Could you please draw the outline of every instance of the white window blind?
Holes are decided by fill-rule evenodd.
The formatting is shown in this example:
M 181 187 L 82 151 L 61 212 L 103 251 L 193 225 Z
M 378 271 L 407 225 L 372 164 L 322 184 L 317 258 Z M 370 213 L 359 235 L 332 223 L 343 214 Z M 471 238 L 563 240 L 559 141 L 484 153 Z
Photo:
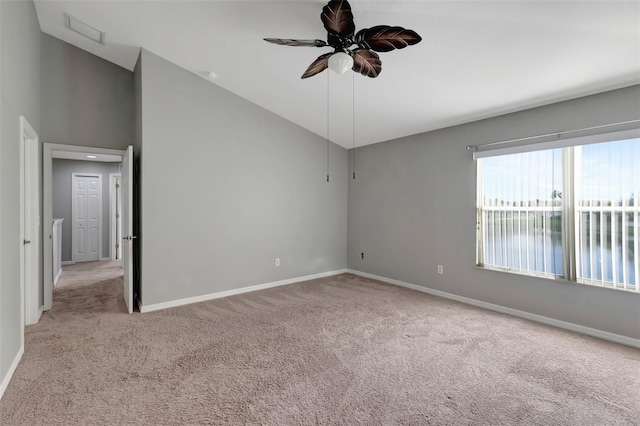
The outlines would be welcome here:
M 558 277 L 577 282 L 640 292 L 640 246 L 640 138 L 617 139 L 622 136 L 639 135 L 638 129 L 575 139 L 582 144 L 525 152 L 486 156 L 478 160 L 478 209 L 477 264 L 484 267 L 552 278 Z
M 634 290 L 638 290 L 639 273 L 640 209 L 640 139 L 630 139 L 575 148 L 576 177 L 575 182 L 575 213 L 577 264 L 577 281 Z
M 480 264 L 507 270 L 552 277 L 563 275 L 561 242 L 562 224 L 562 171 L 563 153 L 561 149 L 554 149 L 486 158 L 479 163 L 481 187 L 480 213 L 482 252 Z

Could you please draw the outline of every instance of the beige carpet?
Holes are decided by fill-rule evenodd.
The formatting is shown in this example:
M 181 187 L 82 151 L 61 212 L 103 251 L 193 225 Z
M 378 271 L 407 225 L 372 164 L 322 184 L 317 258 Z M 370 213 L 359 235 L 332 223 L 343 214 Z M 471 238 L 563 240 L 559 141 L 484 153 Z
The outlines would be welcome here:
M 39 324 L 26 328 L 26 352 L 0 404 L 1 425 L 74 424 L 249 424 L 288 425 L 295 424 L 452 425 L 637 425 L 640 414 L 640 351 L 350 275 L 341 275 L 153 313 L 126 315 L 121 296 L 121 277 L 56 290 L 54 308 L 43 316 Z
M 61 276 L 55 287 L 56 291 L 63 288 L 67 288 L 91 285 L 106 280 L 116 278 L 123 275 L 122 263 L 119 259 L 115 261 L 100 261 L 84 262 L 63 266 Z

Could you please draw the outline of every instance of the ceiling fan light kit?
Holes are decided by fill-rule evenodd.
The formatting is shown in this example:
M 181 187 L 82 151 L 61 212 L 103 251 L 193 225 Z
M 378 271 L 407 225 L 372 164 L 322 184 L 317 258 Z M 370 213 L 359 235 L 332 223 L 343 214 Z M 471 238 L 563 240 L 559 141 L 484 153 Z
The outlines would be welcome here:
M 355 72 L 371 78 L 377 77 L 382 72 L 382 66 L 380 58 L 375 52 L 387 52 L 419 43 L 422 38 L 414 31 L 397 26 L 380 25 L 355 32 L 355 26 L 350 4 L 345 0 L 331 0 L 322 10 L 321 19 L 328 34 L 326 42 L 318 39 L 313 40 L 266 38 L 264 40 L 271 43 L 288 46 L 332 47 L 334 51 L 320 56 L 312 63 L 302 75 L 303 79 L 313 76 L 329 68 L 340 74 L 344 73 L 350 68 Z
M 338 74 L 344 74 L 348 70 L 352 68 L 354 64 L 353 58 L 348 54 L 344 52 L 338 52 L 329 56 L 328 65 L 329 69 L 330 69 Z

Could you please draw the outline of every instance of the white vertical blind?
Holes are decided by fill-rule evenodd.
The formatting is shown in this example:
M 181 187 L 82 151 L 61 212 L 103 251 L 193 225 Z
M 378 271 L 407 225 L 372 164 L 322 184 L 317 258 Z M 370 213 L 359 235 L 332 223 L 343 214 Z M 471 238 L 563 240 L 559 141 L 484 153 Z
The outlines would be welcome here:
M 562 275 L 562 251 L 558 248 L 561 243 L 562 169 L 562 150 L 547 150 L 483 159 L 482 164 L 482 184 L 479 188 L 482 194 L 479 204 L 482 227 L 482 265 L 528 273 L 553 276 Z
M 478 162 L 478 265 L 536 275 L 562 277 L 572 281 L 607 287 L 640 292 L 640 138 L 615 140 L 618 134 L 609 135 L 609 142 L 593 143 L 579 146 L 486 157 Z
M 578 244 L 580 248 L 581 255 L 579 259 L 578 281 L 601 286 L 634 290 L 639 290 L 638 233 L 640 206 L 637 199 L 640 189 L 640 139 L 629 139 L 574 148 L 577 155 L 581 160 L 576 172 L 581 177 L 576 181 L 577 213 L 579 232 Z

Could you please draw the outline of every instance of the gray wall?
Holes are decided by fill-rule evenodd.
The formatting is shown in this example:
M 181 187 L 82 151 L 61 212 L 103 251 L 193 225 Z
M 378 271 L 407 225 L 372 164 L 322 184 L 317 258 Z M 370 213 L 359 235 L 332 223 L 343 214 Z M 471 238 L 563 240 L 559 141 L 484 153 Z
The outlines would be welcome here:
M 346 264 L 347 171 L 347 150 L 331 145 L 331 182 L 326 182 L 326 144 L 323 139 L 143 49 L 141 66 L 142 90 L 142 143 L 141 232 L 143 243 L 141 281 L 143 306 L 344 268 Z M 275 257 L 281 258 L 281 267 L 274 267 Z
M 0 1 L 0 52 L 1 56 L 0 87 L 1 108 L 0 161 L 0 348 L 0 381 L 4 380 L 12 363 L 19 351 L 22 331 L 20 327 L 20 256 L 21 246 L 19 226 L 20 222 L 19 187 L 20 132 L 19 117 L 23 114 L 37 133 L 40 129 L 40 29 L 34 5 L 31 1 L 27 2 L 16 2 Z
M 40 138 L 44 142 L 117 149 L 124 149 L 133 142 L 135 116 L 133 86 L 133 73 L 116 65 L 42 32 L 41 36 L 42 50 L 42 121 Z
M 475 267 L 475 200 L 476 168 L 470 152 L 465 149 L 466 145 L 479 144 L 508 139 L 619 122 L 640 118 L 640 85 L 582 98 L 450 128 L 356 149 L 357 181 L 349 180 L 348 263 L 350 268 L 431 288 L 638 339 L 640 335 L 640 295 L 626 292 L 480 269 Z M 444 264 L 444 275 L 437 275 L 437 264 Z M 358 258 L 361 252 L 365 252 L 365 260 Z
M 120 163 L 111 163 L 58 159 L 54 159 L 52 172 L 53 202 L 53 218 L 64 218 L 62 225 L 62 261 L 72 261 L 71 249 L 72 227 L 72 173 L 89 173 L 101 175 L 102 179 L 102 257 L 110 257 L 110 237 L 111 227 L 110 212 L 109 175 L 113 173 L 120 173 Z

